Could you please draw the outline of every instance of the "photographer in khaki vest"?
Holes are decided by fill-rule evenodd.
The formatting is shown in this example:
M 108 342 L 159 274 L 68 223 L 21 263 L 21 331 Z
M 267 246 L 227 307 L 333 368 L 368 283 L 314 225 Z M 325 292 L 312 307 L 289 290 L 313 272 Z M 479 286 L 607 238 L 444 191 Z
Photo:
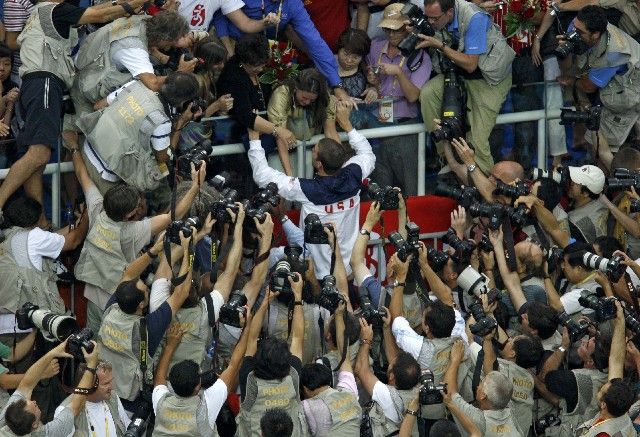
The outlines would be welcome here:
M 122 181 L 142 191 L 149 191 L 158 188 L 163 180 L 168 174 L 167 162 L 170 156 L 169 147 L 176 148 L 181 129 L 191 121 L 201 116 L 203 108 L 194 105 L 194 100 L 198 97 L 199 85 L 194 74 L 177 72 L 169 75 L 158 92 L 151 91 L 139 80 L 131 81 L 109 95 L 107 99 L 109 106 L 99 111 L 84 115 L 76 123 L 86 137 L 83 154 L 88 161 L 87 168 L 92 179 L 102 193 L 117 183 Z M 182 172 L 189 169 L 177 169 Z
M 291 338 L 291 346 L 284 340 L 271 336 L 263 338 L 258 345 L 258 339 L 270 302 L 280 293 L 273 293 L 268 289 L 260 307 L 254 316 L 251 325 L 246 353 L 240 369 L 239 377 L 241 393 L 240 413 L 236 419 L 238 427 L 236 436 L 241 437 L 260 437 L 260 420 L 264 413 L 271 408 L 280 407 L 288 413 L 293 422 L 293 437 L 307 436 L 307 423 L 301 406 L 299 377 L 302 367 L 301 359 L 303 352 L 304 330 L 304 320 L 302 294 L 302 276 L 295 272 L 289 279 L 294 300 Z
M 167 213 L 145 218 L 146 208 L 144 196 L 135 188 L 122 184 L 113 187 L 102 196 L 89 176 L 82 156 L 75 147 L 72 152 L 75 173 L 86 197 L 89 231 L 74 271 L 77 279 L 85 282 L 84 295 L 87 299 L 87 326 L 98 333 L 106 305 L 122 278 L 122 273 L 132 261 L 134 261 L 142 249 L 151 242 L 151 238 L 167 228 L 171 222 L 171 215 Z M 175 219 L 180 219 L 185 215 L 204 182 L 206 175 L 206 165 L 202 164 L 197 172 L 192 166 L 190 189 L 176 202 Z M 157 247 L 148 255 L 157 256 L 162 247 Z
M 598 390 L 597 397 L 599 412 L 595 417 L 579 426 L 574 435 L 590 437 L 607 437 L 611 436 L 628 437 L 634 437 L 638 435 L 628 414 L 630 408 L 636 399 L 635 393 L 629 381 L 623 380 L 626 349 L 626 334 L 625 318 L 621 302 L 616 302 L 617 312 L 613 324 L 613 335 L 611 341 L 611 350 L 609 356 L 608 381 Z
M 98 381 L 95 391 L 88 395 L 83 409 L 75 416 L 74 425 L 73 437 L 94 436 L 113 436 L 122 437 L 130 422 L 129 418 L 113 388 L 113 365 L 104 361 L 99 361 L 95 370 L 95 376 Z M 55 417 L 62 415 L 65 410 L 69 409 L 73 398 L 69 395 L 56 410 Z
M 573 44 L 572 50 L 574 67 L 579 74 L 558 77 L 558 83 L 574 88 L 585 93 L 597 93 L 603 107 L 600 119 L 600 130 L 584 137 L 591 143 L 593 150 L 599 153 L 601 149 L 608 149 L 607 145 L 615 152 L 624 143 L 632 128 L 640 118 L 640 44 L 626 33 L 608 22 L 605 10 L 599 6 L 586 6 L 580 10 L 568 29 L 569 33 L 574 30 L 579 34 L 579 41 Z M 598 135 L 603 147 L 597 147 L 596 132 Z
M 184 360 L 172 366 L 168 376 L 171 386 L 171 390 L 167 387 L 166 380 L 170 362 L 182 339 L 183 332 L 178 324 L 173 323 L 167 332 L 167 342 L 156 370 L 152 400 L 154 411 L 156 416 L 153 437 L 204 436 L 216 435 L 216 418 L 229 393 L 235 390 L 236 380 L 242 359 L 245 353 L 250 330 L 251 315 L 248 311 L 243 332 L 227 367 L 212 385 L 203 388 L 199 364 L 191 360 Z M 244 318 L 241 314 L 241 325 Z
M 453 63 L 464 83 L 467 95 L 466 102 L 467 110 L 466 119 L 470 126 L 470 131 L 467 135 L 467 139 L 475 148 L 477 166 L 486 174 L 490 172 L 494 163 L 489 144 L 489 136 L 494 126 L 498 114 L 511 86 L 511 65 L 516 53 L 509 47 L 499 27 L 493 23 L 490 15 L 479 7 L 464 0 L 426 0 L 424 8 L 424 13 L 435 32 L 435 36 L 418 35 L 423 40 L 417 44 L 416 49 L 429 47 L 434 69 L 441 74 L 429 80 L 421 91 L 420 98 L 422 113 L 428 132 L 432 132 L 437 128 L 433 119 L 440 119 L 444 85 L 443 63 Z M 443 142 L 438 142 L 439 155 L 443 152 Z

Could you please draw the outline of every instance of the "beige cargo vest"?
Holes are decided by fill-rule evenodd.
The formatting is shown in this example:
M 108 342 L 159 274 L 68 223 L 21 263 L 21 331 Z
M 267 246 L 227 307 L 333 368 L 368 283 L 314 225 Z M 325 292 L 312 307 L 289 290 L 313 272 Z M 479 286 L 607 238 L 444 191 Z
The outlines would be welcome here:
M 13 313 L 27 302 L 33 303 L 44 309 L 49 309 L 55 313 L 62 315 L 65 311 L 65 304 L 60 296 L 56 282 L 57 278 L 53 259 L 42 258 L 42 273 L 34 267 L 19 267 L 12 254 L 11 243 L 14 237 L 23 240 L 26 254 L 28 230 L 17 227 L 12 227 L 4 231 L 5 240 L 0 245 L 0 295 L 0 309 L 6 309 Z
M 177 311 L 172 322 L 179 324 L 184 333 L 182 340 L 172 357 L 170 368 L 175 364 L 188 359 L 192 360 L 200 366 L 201 371 L 205 371 L 210 369 L 210 360 L 206 359 L 206 348 L 211 343 L 212 337 L 212 331 L 208 324 L 208 320 L 206 304 L 201 301 L 196 307 L 190 308 L 182 308 Z
M 317 359 L 316 362 L 326 365 L 331 369 L 333 376 L 333 388 L 337 385 L 339 373 L 339 369 L 335 370 L 340 362 L 342 357 L 342 351 L 338 351 L 337 349 L 328 351 L 325 355 Z M 358 347 L 357 343 L 349 347 L 350 359 L 353 367 L 355 363 L 357 357 L 358 351 Z
M 518 425 L 519 429 L 525 432 L 532 426 L 533 417 L 534 395 L 534 380 L 532 375 L 526 370 L 514 363 L 500 358 L 498 358 L 500 372 L 504 373 L 503 369 L 506 368 L 513 384 L 513 388 L 511 409 L 513 413 L 513 419 Z
M 569 221 L 578 228 L 585 240 L 592 243 L 597 237 L 606 235 L 606 225 L 608 214 L 608 209 L 603 203 L 596 199 L 588 203 L 581 207 L 573 209 L 568 212 Z
M 52 18 L 52 10 L 60 3 L 46 2 L 36 3 L 32 12 L 17 40 L 20 50 L 20 56 L 22 63 L 19 69 L 19 74 L 21 78 L 30 73 L 45 71 L 53 74 L 63 82 L 67 89 L 71 88 L 74 78 L 75 69 L 71 55 L 72 48 L 76 45 L 78 38 L 76 29 L 71 28 L 68 40 L 62 37 L 55 28 Z
M 640 44 L 627 34 L 612 24 L 608 24 L 606 32 L 601 37 L 598 43 L 587 53 L 577 56 L 577 64 L 580 71 L 586 73 L 591 69 L 615 66 L 619 62 L 610 63 L 610 56 L 617 53 L 625 55 L 628 71 L 621 75 L 615 75 L 605 87 L 601 89 L 599 95 L 602 102 L 605 107 L 615 112 L 623 111 L 634 108 L 640 103 Z
M 133 401 L 143 387 L 143 377 L 140 367 L 140 321 L 142 317 L 138 315 L 124 313 L 117 304 L 113 304 L 105 310 L 104 318 L 98 334 L 98 342 L 100 346 L 101 357 L 106 361 L 114 363 L 113 369 L 115 392 L 121 398 Z M 147 349 L 147 369 L 149 382 L 152 378 L 151 374 L 153 365 Z
M 247 377 L 245 398 L 241 404 L 240 413 L 237 417 L 237 437 L 261 437 L 260 420 L 266 411 L 273 408 L 282 408 L 289 414 L 293 422 L 293 430 L 292 437 L 299 437 L 308 435 L 308 429 L 301 405 L 298 389 L 299 385 L 299 377 L 296 370 L 291 368 L 290 374 L 283 379 L 265 380 L 256 377 L 252 371 Z
M 81 45 L 76 58 L 77 76 L 74 86 L 78 88 L 82 95 L 92 103 L 95 103 L 131 80 L 133 76 L 127 71 L 119 71 L 112 61 L 111 44 L 116 41 L 131 37 L 139 39 L 147 46 L 145 21 L 152 17 L 144 15 L 137 15 L 127 18 L 120 18 L 88 35 Z
M 158 187 L 163 176 L 159 168 L 150 144 L 151 136 L 155 128 L 169 120 L 162 103 L 157 94 L 148 89 L 139 81 L 135 81 L 123 89 L 113 103 L 103 110 L 82 116 L 77 124 L 87 138 L 89 145 L 103 162 L 107 164 L 111 171 L 125 182 L 143 191 L 151 191 Z
M 511 408 L 507 407 L 506 409 L 500 410 L 485 410 L 483 413 L 485 420 L 485 424 L 486 428 L 483 437 L 522 437 L 523 435 L 516 424 Z
M 593 424 L 599 419 L 597 417 L 585 423 L 579 427 L 575 435 L 578 436 L 591 437 L 595 437 L 600 433 L 606 433 L 610 436 L 621 437 L 635 437 L 638 435 L 629 416 L 625 414 L 622 416 L 605 420 L 595 425 Z
M 324 331 L 320 332 L 318 321 L 322 309 L 317 304 L 303 304 L 304 318 L 304 338 L 302 363 L 311 363 L 314 359 L 322 354 L 322 345 L 319 336 L 324 335 Z M 286 342 L 291 340 L 288 330 L 288 308 L 280 302 L 271 305 L 271 311 L 269 323 L 269 334 L 284 339 Z M 324 323 L 329 322 L 325 316 Z
M 376 437 L 381 436 L 386 436 L 399 430 L 401 422 L 393 422 L 386 417 L 382 409 L 377 403 L 373 402 L 373 405 L 369 413 L 373 435 Z M 404 412 L 412 399 L 415 397 L 413 390 L 399 390 L 392 386 L 387 385 L 389 390 L 394 407 L 401 421 L 404 416 Z M 416 422 L 411 434 L 412 437 L 418 437 L 419 434 Z
M 126 429 L 120 418 L 118 407 L 118 398 L 116 393 L 113 390 L 111 397 L 106 403 L 116 428 L 115 432 L 117 437 L 120 437 L 124 435 Z M 72 437 L 83 437 L 91 435 L 90 428 L 85 408 L 75 417 L 74 423 L 75 431 Z M 61 406 L 68 407 L 71 402 L 72 396 L 68 396 L 61 404 Z M 100 426 L 104 426 L 104 424 L 100 424 Z
M 328 388 L 313 398 L 308 400 L 312 414 L 318 411 L 323 411 L 325 409 L 315 408 L 315 403 L 323 403 L 329 411 L 331 416 L 330 420 L 331 428 L 320 432 L 316 434 L 317 437 L 332 436 L 357 437 L 360 433 L 361 414 L 362 410 L 354 394 L 348 390 Z M 324 420 L 316 420 L 317 423 L 324 423 Z
M 171 393 L 167 393 L 159 400 L 157 410 L 156 420 L 152 437 L 168 437 L 172 436 L 191 437 L 196 437 L 205 436 L 210 437 L 216 435 L 215 430 L 210 427 L 208 419 L 206 405 L 199 396 L 194 396 L 187 398 L 180 397 Z

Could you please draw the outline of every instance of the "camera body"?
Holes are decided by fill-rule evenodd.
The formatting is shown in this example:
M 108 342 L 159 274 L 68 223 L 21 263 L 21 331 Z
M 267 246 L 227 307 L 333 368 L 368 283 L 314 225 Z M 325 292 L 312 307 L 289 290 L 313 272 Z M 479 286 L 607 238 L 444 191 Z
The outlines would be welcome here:
M 221 306 L 219 313 L 219 321 L 227 325 L 239 328 L 241 324 L 240 315 L 246 316 L 247 308 L 246 309 L 247 301 L 246 296 L 240 291 L 235 291 L 231 293 L 228 302 Z
M 252 219 L 256 218 L 260 224 L 264 223 L 267 213 L 269 213 L 272 207 L 276 207 L 280 201 L 280 197 L 278 193 L 278 186 L 274 183 L 270 183 L 268 184 L 257 192 L 250 201 L 244 201 L 245 214 L 244 227 L 251 232 L 257 232 L 255 221 Z
M 482 234 L 481 239 L 478 243 L 478 247 L 482 252 L 489 253 L 493 251 L 494 249 L 493 245 L 490 240 L 488 236 L 486 234 Z
M 217 224 L 222 224 L 227 223 L 232 224 L 233 222 L 231 215 L 226 211 L 229 209 L 237 214 L 239 209 L 235 202 L 239 201 L 240 197 L 239 193 L 234 189 L 228 187 L 223 189 L 220 193 L 222 198 L 212 204 L 211 211 L 212 215 L 215 219 Z
M 467 259 L 471 255 L 475 248 L 475 244 L 471 241 L 467 240 L 463 240 L 459 238 L 454 230 L 450 228 L 447 232 L 442 238 L 444 243 L 445 243 L 452 247 L 455 251 L 455 261 L 459 263 Z
M 623 307 L 623 311 L 625 322 L 626 328 L 634 333 L 634 337 L 637 338 L 640 334 L 640 322 L 634 313 L 628 310 L 627 308 Z
M 640 190 L 640 173 L 638 172 L 629 170 L 625 168 L 616 168 L 613 173 L 614 178 L 607 178 L 607 185 L 609 190 L 626 190 L 633 186 L 636 190 Z
M 414 222 L 408 222 L 405 227 L 407 231 L 407 240 L 405 240 L 399 232 L 394 232 L 390 234 L 388 238 L 395 248 L 399 259 L 404 263 L 411 254 L 417 260 L 420 248 L 419 239 L 420 229 Z
M 296 277 L 291 271 L 291 265 L 286 261 L 282 260 L 277 263 L 275 268 L 271 276 L 270 281 L 270 287 L 272 292 L 279 292 L 281 295 L 286 294 L 292 294 L 291 284 L 289 282 L 288 278 L 292 278 L 295 282 Z
M 299 245 L 291 244 L 284 248 L 284 253 L 292 271 L 304 275 L 309 268 L 309 260 L 303 257 L 303 249 Z
M 398 196 L 399 190 L 390 186 L 385 186 L 381 188 L 376 182 L 370 182 L 367 187 L 368 194 L 371 200 L 378 203 L 380 210 L 397 210 L 399 207 L 399 201 Z
M 508 213 L 511 223 L 520 228 L 524 226 L 527 222 L 529 215 L 529 211 L 525 204 L 521 204 L 516 207 L 508 209 Z
M 66 352 L 74 356 L 75 360 L 84 360 L 84 356 L 82 350 L 83 347 L 88 353 L 93 353 L 94 345 L 91 341 L 94 335 L 93 331 L 89 328 L 85 328 L 80 331 L 71 335 L 68 339 L 65 351 Z
M 152 411 L 152 406 L 150 400 L 143 399 L 140 405 L 132 417 L 129 425 L 123 437 L 142 437 L 147 427 L 147 421 Z
M 414 29 L 397 45 L 403 56 L 408 57 L 416 50 L 415 48 L 420 39 L 418 36 L 420 34 L 428 36 L 434 36 L 435 32 L 428 19 L 420 8 L 408 2 L 401 10 L 401 14 L 407 16 L 410 22 L 410 26 Z
M 433 373 L 429 370 L 423 370 L 420 377 L 419 384 L 420 385 L 419 392 L 419 401 L 421 405 L 432 405 L 441 404 L 443 401 L 443 396 L 441 391 L 447 392 L 447 384 L 435 384 Z
M 563 259 L 564 253 L 563 249 L 558 247 L 553 247 L 548 250 L 547 256 L 547 261 L 548 269 L 549 273 L 553 273 L 558 267 Z
M 199 217 L 192 217 L 182 220 L 178 220 L 171 222 L 167 228 L 165 235 L 165 238 L 169 240 L 170 242 L 178 245 L 181 244 L 180 237 L 181 230 L 186 238 L 192 237 L 192 231 L 191 227 L 195 227 L 197 231 L 203 228 L 203 224 Z
M 578 321 L 571 319 L 573 318 L 564 311 L 560 313 L 559 312 L 558 317 L 560 324 L 567 328 L 570 337 L 573 342 L 579 339 L 588 334 L 589 323 L 582 319 Z
M 570 32 L 568 32 L 563 35 L 564 36 L 565 44 L 561 44 L 553 51 L 560 59 L 564 59 L 568 57 L 573 54 L 579 55 L 584 53 L 588 48 L 581 38 L 577 30 L 573 30 Z
M 578 301 L 581 306 L 594 310 L 597 323 L 598 322 L 603 322 L 614 319 L 616 318 L 617 310 L 615 303 L 616 302 L 615 298 L 601 298 L 594 294 L 591 294 L 579 297 Z
M 55 314 L 49 310 L 44 310 L 30 302 L 25 302 L 23 306 L 16 311 L 16 321 L 19 329 L 24 330 L 35 328 L 41 331 L 44 338 L 50 342 L 58 341 L 62 342 L 71 335 L 79 331 L 77 321 L 71 316 Z
M 503 206 L 498 204 L 480 203 L 473 203 L 468 210 L 472 217 L 482 217 L 489 220 L 488 227 L 493 230 L 498 230 L 502 224 L 507 213 L 507 212 Z
M 458 187 L 441 184 L 437 184 L 435 191 L 435 195 L 454 199 L 467 210 L 473 203 L 476 203 L 480 198 L 477 188 L 468 186 L 462 187 Z
M 568 167 L 559 167 L 554 170 L 545 170 L 538 168 L 532 169 L 532 175 L 531 179 L 535 181 L 542 178 L 550 178 L 559 184 L 564 186 L 570 179 L 569 171 Z
M 561 108 L 560 125 L 570 125 L 576 123 L 585 123 L 587 130 L 595 131 L 599 130 L 602 111 L 602 106 L 593 106 L 584 111 L 573 110 L 569 108 Z
M 202 164 L 201 160 L 207 162 L 213 150 L 213 147 L 210 140 L 207 139 L 200 142 L 186 152 L 177 157 L 176 173 L 185 180 L 191 180 L 191 171 L 190 164 L 193 163 L 196 170 L 199 170 Z
M 340 302 L 344 302 L 345 300 L 343 296 L 339 293 L 336 287 L 336 277 L 332 275 L 328 275 L 323 278 L 323 284 L 320 296 L 319 297 L 318 303 L 321 307 L 327 309 L 332 315 L 336 310 Z
M 599 270 L 606 274 L 610 280 L 614 283 L 618 282 L 622 277 L 625 274 L 627 266 L 623 264 L 624 258 L 618 255 L 614 255 L 611 259 L 604 258 L 596 255 L 590 252 L 585 252 L 583 256 L 583 263 L 585 267 L 596 270 Z
M 330 224 L 323 224 L 317 214 L 311 213 L 305 217 L 304 224 L 304 235 L 305 243 L 314 244 L 329 244 L 329 238 L 324 231 L 324 227 L 333 231 L 333 226 Z
M 464 104 L 465 98 L 463 91 L 462 82 L 458 76 L 454 63 L 443 63 L 444 84 L 441 109 L 441 127 L 431 133 L 431 137 L 436 142 L 464 137 L 466 129 L 465 114 L 466 109 Z
M 534 427 L 535 435 L 545 435 L 545 430 L 550 427 L 557 426 L 561 424 L 561 419 L 559 415 L 550 413 L 541 418 L 534 421 L 533 425 Z M 552 5 L 555 6 L 555 4 Z
M 483 337 L 487 335 L 493 331 L 497 327 L 497 323 L 495 319 L 487 316 L 484 312 L 483 305 L 477 300 L 469 306 L 469 311 L 472 315 L 476 322 L 470 326 L 470 331 L 475 335 Z
M 375 327 L 382 327 L 384 322 L 382 318 L 386 316 L 386 314 L 383 310 L 379 310 L 377 307 L 372 304 L 368 296 L 361 296 L 361 317 L 365 319 L 367 323 Z
M 442 270 L 449 260 L 449 256 L 446 252 L 440 251 L 432 247 L 427 247 L 427 258 L 433 270 L 437 272 Z
M 519 197 L 529 195 L 530 191 L 526 183 L 522 181 L 520 181 L 513 185 L 505 183 L 499 180 L 497 180 L 495 189 L 493 193 L 495 195 L 502 195 L 508 197 L 510 197 L 513 201 Z
M 499 293 L 497 289 L 493 288 L 489 289 L 489 280 L 487 276 L 483 274 L 481 274 L 471 266 L 467 266 L 459 275 L 457 279 L 457 284 L 463 291 L 463 302 L 461 302 L 466 308 L 470 308 L 474 303 L 480 302 L 482 295 L 487 295 L 488 303 L 491 304 L 497 300 Z

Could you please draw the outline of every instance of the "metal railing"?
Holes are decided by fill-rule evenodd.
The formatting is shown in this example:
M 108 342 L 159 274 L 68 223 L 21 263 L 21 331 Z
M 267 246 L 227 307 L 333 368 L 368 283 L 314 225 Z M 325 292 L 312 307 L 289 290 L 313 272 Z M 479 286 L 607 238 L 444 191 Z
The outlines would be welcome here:
M 426 148 L 426 133 L 424 124 L 419 123 L 404 125 L 359 130 L 366 138 L 381 138 L 415 134 L 418 134 L 418 175 L 417 188 L 418 195 L 425 195 L 425 179 L 426 164 L 425 160 Z M 549 111 L 541 109 L 531 111 L 502 114 L 498 115 L 496 124 L 507 124 L 534 121 L 538 122 L 537 136 L 538 140 L 537 148 L 538 166 L 546 170 L 547 145 L 546 136 L 547 120 L 560 118 L 560 109 Z M 61 162 L 58 155 L 58 162 L 45 165 L 44 174 L 52 174 L 51 187 L 51 202 L 52 224 L 57 227 L 60 221 L 60 188 L 61 174 L 74 171 L 72 162 Z M 302 177 L 310 177 L 314 174 L 311 162 L 311 154 L 307 151 L 325 136 L 317 135 L 306 141 L 300 141 L 297 150 L 297 176 Z M 214 146 L 212 156 L 220 156 L 245 153 L 245 146 L 241 143 Z M 0 169 L 0 180 L 5 179 L 10 169 Z M 346 133 L 340 133 L 341 137 L 344 141 L 347 137 Z M 202 119 L 206 121 L 212 119 Z

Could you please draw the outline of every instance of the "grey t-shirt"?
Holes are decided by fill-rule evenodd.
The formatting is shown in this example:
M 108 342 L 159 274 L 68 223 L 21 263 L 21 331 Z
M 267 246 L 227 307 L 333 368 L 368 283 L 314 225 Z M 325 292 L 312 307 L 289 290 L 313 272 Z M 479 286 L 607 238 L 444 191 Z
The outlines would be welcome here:
M 45 437 L 54 437 L 67 436 L 73 431 L 74 425 L 74 417 L 70 409 L 65 409 L 62 413 L 57 416 L 50 422 L 45 425 L 41 425 L 37 430 L 31 433 L 32 436 Z M 26 401 L 26 397 L 18 391 L 15 391 L 4 406 L 0 415 L 0 429 L 5 426 L 5 414 L 8 406 L 17 401 L 22 399 Z M 7 435 L 13 435 L 12 433 Z

